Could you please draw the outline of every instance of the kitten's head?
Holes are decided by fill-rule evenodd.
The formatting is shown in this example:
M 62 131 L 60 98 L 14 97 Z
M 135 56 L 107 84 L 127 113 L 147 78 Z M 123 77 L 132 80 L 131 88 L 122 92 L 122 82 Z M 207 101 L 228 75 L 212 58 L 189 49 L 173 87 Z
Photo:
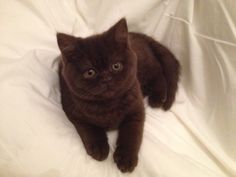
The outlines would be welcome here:
M 136 79 L 137 65 L 137 60 L 136 56 L 130 47 L 129 42 L 127 26 L 125 18 L 121 20 L 113 26 L 107 31 L 101 34 L 92 36 L 85 38 L 78 38 L 68 35 L 60 33 L 57 34 L 57 41 L 62 54 L 62 68 L 61 72 L 63 77 L 71 91 L 79 97 L 86 99 L 106 99 L 113 98 L 125 92 L 130 89 Z

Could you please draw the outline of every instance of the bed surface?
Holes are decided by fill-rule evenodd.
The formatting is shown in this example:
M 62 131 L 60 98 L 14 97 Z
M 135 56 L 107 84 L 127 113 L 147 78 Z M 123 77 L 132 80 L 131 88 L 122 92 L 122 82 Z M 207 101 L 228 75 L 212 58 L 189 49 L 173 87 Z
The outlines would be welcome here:
M 117 177 L 121 176 L 142 177 L 236 177 L 236 171 L 236 63 L 236 3 L 232 0 L 208 0 L 204 1 L 184 0 L 150 0 L 122 1 L 98 0 L 91 1 L 79 0 L 26 0 L 22 1 L 6 0 L 0 0 L 0 161 L 0 177 Z M 62 109 L 60 101 L 60 93 L 57 73 L 58 69 L 59 51 L 56 41 L 56 32 L 63 32 L 83 37 L 104 31 L 125 15 L 130 31 L 142 32 L 153 37 L 169 48 L 175 54 L 182 66 L 181 79 L 176 101 L 170 111 L 166 112 L 146 106 L 146 118 L 144 136 L 139 158 L 139 164 L 132 174 L 123 174 L 117 169 L 112 157 L 115 148 L 116 132 L 109 132 L 110 155 L 104 162 L 97 162 L 87 155 L 79 137 L 74 127 L 67 119 Z

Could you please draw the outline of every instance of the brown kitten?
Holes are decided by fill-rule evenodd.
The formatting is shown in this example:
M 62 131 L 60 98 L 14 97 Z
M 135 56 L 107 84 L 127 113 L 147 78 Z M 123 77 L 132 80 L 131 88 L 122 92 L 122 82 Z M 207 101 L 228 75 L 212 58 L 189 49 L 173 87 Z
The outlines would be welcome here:
M 103 160 L 107 158 L 109 151 L 109 147 L 107 139 L 106 131 L 114 129 L 119 129 L 116 149 L 114 155 L 114 159 L 119 169 L 123 172 L 129 172 L 133 171 L 138 161 L 138 154 L 142 139 L 144 120 L 144 116 L 143 95 L 149 97 L 149 104 L 153 107 L 161 107 L 166 110 L 170 108 L 174 100 L 176 91 L 179 74 L 179 66 L 178 62 L 172 54 L 166 48 L 155 41 L 151 38 L 142 34 L 134 33 L 128 33 L 126 19 L 122 19 L 107 31 L 101 34 L 92 36 L 85 38 L 78 38 L 60 33 L 57 34 L 58 44 L 62 54 L 62 58 L 59 71 L 63 108 L 68 117 L 75 126 L 84 144 L 87 153 L 97 160 Z

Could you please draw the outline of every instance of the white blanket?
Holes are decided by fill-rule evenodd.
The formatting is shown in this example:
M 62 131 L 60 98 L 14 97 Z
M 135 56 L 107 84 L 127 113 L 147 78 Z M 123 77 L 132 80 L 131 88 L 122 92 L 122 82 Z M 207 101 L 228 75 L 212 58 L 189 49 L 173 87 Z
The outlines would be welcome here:
M 128 1 L 94 0 L 89 1 L 78 0 L 0 0 L 0 177 L 116 177 L 120 176 L 139 177 L 236 177 L 236 40 L 236 0 L 133 0 Z M 130 30 L 145 33 L 152 36 L 168 47 L 175 54 L 182 66 L 181 80 L 176 101 L 170 111 L 166 112 L 156 109 L 146 108 L 146 118 L 144 136 L 139 158 L 139 164 L 132 174 L 122 174 L 117 168 L 112 158 L 115 146 L 116 132 L 109 133 L 110 155 L 105 161 L 99 162 L 88 156 L 74 127 L 67 119 L 61 107 L 57 72 L 59 51 L 56 42 L 56 32 L 63 32 L 83 37 L 104 31 L 122 17 L 126 17 Z

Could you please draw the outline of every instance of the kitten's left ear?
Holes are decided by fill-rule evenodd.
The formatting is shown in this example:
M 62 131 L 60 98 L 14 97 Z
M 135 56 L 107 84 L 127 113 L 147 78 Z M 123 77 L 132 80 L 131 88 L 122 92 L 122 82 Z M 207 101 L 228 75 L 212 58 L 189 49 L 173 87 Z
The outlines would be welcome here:
M 75 45 L 76 39 L 74 36 L 72 36 L 62 33 L 57 33 L 57 41 L 59 48 L 62 53 L 64 53 L 65 50 L 70 47 L 73 47 L 74 43 Z
M 127 45 L 128 41 L 128 30 L 127 23 L 125 18 L 120 19 L 115 25 L 113 25 L 108 31 L 109 34 L 110 32 L 113 36 L 116 42 L 122 43 L 126 43 Z

